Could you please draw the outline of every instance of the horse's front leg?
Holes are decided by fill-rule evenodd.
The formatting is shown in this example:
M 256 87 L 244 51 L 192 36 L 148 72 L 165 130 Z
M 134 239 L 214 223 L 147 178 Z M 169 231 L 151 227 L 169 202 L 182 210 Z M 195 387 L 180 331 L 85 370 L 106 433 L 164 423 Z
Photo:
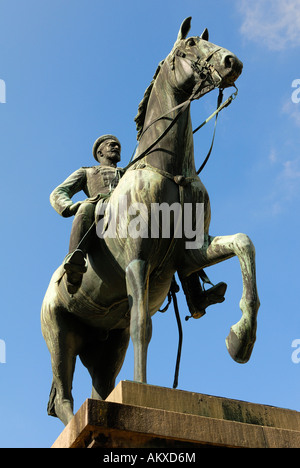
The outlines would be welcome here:
M 148 304 L 149 274 L 147 265 L 145 261 L 136 259 L 131 262 L 126 269 L 126 277 L 127 291 L 130 309 L 130 335 L 133 343 L 134 353 L 134 380 L 146 384 L 147 349 L 152 335 L 152 323 L 149 311 Z
M 248 361 L 251 355 L 256 338 L 257 318 L 257 314 L 260 304 L 258 296 L 256 281 L 255 250 L 254 246 L 249 237 L 243 233 L 230 236 L 210 237 L 209 245 L 205 250 L 206 261 L 211 265 L 222 261 L 236 255 L 239 260 L 241 268 L 243 284 L 243 290 L 242 297 L 240 301 L 240 308 L 242 312 L 242 317 L 236 324 L 232 326 L 229 334 L 226 340 L 226 346 L 232 358 L 239 363 L 244 363 Z

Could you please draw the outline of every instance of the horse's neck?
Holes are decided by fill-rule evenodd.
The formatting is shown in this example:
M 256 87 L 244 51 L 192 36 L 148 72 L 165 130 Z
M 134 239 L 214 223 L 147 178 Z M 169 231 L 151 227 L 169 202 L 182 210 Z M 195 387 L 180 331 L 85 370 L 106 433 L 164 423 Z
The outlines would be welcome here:
M 176 122 L 176 123 L 154 149 L 144 158 L 144 162 L 168 172 L 174 175 L 182 174 L 188 176 L 195 175 L 194 155 L 193 146 L 193 137 L 189 105 Z M 154 142 L 167 128 L 179 110 L 173 111 L 164 118 L 151 125 L 154 120 L 165 114 L 174 107 L 184 102 L 188 97 L 186 94 L 182 95 L 171 87 L 167 78 L 166 70 L 161 70 L 154 85 L 149 100 L 144 125 L 144 129 L 148 128 L 142 138 L 139 145 L 137 156 Z

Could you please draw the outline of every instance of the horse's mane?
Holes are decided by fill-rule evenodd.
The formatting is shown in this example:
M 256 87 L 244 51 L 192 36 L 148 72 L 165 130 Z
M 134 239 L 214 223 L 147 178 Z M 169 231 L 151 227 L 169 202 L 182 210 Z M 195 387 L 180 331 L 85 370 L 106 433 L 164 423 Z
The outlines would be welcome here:
M 159 64 L 151 82 L 144 94 L 143 98 L 138 107 L 138 112 L 134 120 L 136 123 L 137 136 L 137 140 L 139 140 L 142 133 L 143 128 L 146 114 L 146 111 L 149 99 L 153 86 L 162 66 L 164 62 L 164 60 L 159 63 Z

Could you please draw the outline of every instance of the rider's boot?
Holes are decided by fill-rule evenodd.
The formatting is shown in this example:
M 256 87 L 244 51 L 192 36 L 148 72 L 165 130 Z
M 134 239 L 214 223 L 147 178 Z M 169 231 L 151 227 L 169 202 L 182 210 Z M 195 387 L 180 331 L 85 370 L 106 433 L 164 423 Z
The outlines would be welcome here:
M 75 294 L 78 290 L 81 285 L 82 281 L 83 274 L 87 271 L 87 264 L 86 255 L 84 251 L 77 249 L 72 253 L 67 255 L 64 262 L 64 267 L 67 277 L 67 289 L 70 294 Z
M 222 303 L 225 299 L 224 297 L 227 287 L 226 283 L 221 282 L 207 290 L 203 289 L 200 282 L 198 272 L 192 274 L 188 277 L 183 278 L 179 276 L 186 298 L 187 304 L 192 318 L 199 318 L 203 316 L 206 312 L 206 308 L 211 305 L 218 303 Z
M 67 289 L 70 294 L 75 294 L 81 286 L 83 276 L 87 269 L 87 253 L 89 249 L 90 241 L 94 233 L 93 226 L 94 214 L 95 206 L 91 203 L 84 202 L 77 211 L 72 226 L 69 247 L 69 252 L 64 261 L 64 267 L 67 277 Z

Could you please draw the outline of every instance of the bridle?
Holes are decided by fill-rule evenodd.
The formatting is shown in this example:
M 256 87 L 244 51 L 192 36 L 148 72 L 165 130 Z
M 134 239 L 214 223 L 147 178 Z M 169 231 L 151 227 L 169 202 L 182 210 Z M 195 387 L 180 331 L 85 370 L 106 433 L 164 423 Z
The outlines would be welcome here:
M 176 123 L 180 117 L 186 110 L 193 100 L 199 99 L 199 98 L 213 89 L 219 88 L 218 100 L 217 105 L 217 109 L 200 125 L 193 131 L 193 134 L 199 130 L 215 116 L 216 116 L 213 136 L 211 145 L 208 153 L 197 173 L 198 174 L 202 171 L 208 160 L 212 151 L 214 142 L 217 120 L 219 114 L 221 110 L 230 105 L 232 101 L 237 97 L 238 90 L 235 85 L 233 85 L 237 90 L 222 104 L 223 96 L 223 88 L 218 87 L 223 79 L 219 73 L 210 62 L 210 60 L 216 52 L 222 48 L 217 46 L 213 51 L 211 51 L 203 58 L 198 56 L 196 60 L 191 59 L 186 53 L 177 48 L 175 48 L 171 56 L 174 65 L 175 57 L 178 57 L 189 62 L 192 69 L 200 78 L 194 87 L 190 96 L 182 103 L 174 107 L 159 117 L 155 119 L 144 129 L 139 138 L 140 141 L 142 137 L 151 126 L 158 121 L 161 120 L 171 113 L 177 110 L 179 111 L 167 127 L 158 138 L 145 149 L 137 158 L 133 159 L 134 152 L 129 163 L 124 169 L 124 172 L 143 158 L 162 140 Z M 210 83 L 205 86 L 202 84 L 206 82 Z M 173 64 L 174 73 L 175 75 L 175 67 Z
M 222 48 L 220 47 L 216 47 L 215 49 L 209 52 L 206 56 L 202 58 L 198 55 L 196 60 L 188 57 L 187 53 L 182 51 L 178 47 L 173 51 L 174 57 L 176 56 L 188 62 L 192 70 L 199 76 L 199 80 L 193 89 L 192 94 L 192 100 L 199 99 L 203 95 L 219 86 L 223 78 L 213 65 L 210 62 L 211 57 Z M 203 87 L 203 85 L 206 81 L 210 82 L 208 85 Z M 175 68 L 174 71 L 175 74 Z

